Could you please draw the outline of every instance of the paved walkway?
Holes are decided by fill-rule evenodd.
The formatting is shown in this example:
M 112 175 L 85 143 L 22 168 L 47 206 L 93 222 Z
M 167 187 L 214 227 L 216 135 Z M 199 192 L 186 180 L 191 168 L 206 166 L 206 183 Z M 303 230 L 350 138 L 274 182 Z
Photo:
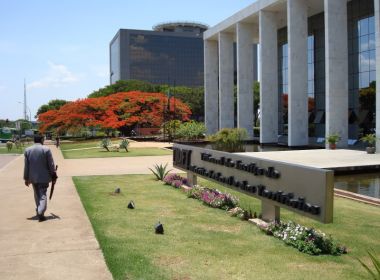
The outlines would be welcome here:
M 147 169 L 155 163 L 171 162 L 171 156 L 128 158 L 113 158 L 64 160 L 61 154 L 54 146 L 50 145 L 56 163 L 59 167 L 58 172 L 59 177 L 52 200 L 48 204 L 47 216 L 49 220 L 42 223 L 30 219 L 34 214 L 33 190 L 25 187 L 22 180 L 23 164 L 23 156 L 19 156 L 0 169 L 0 225 L 0 279 L 53 279 L 112 279 L 87 216 L 78 196 L 73 183 L 71 177 L 83 175 L 142 174 L 151 172 Z

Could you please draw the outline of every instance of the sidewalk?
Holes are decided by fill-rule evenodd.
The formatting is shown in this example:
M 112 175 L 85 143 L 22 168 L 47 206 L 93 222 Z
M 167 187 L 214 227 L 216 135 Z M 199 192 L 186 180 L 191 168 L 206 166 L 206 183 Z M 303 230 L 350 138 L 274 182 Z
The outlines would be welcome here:
M 0 279 L 96 279 L 112 279 L 111 273 L 109 272 L 89 221 L 81 203 L 71 179 L 70 170 L 75 170 L 76 175 L 80 175 L 81 171 L 87 171 L 86 163 L 70 169 L 70 164 L 66 164 L 61 154 L 55 147 L 50 145 L 56 163 L 59 167 L 58 173 L 59 177 L 53 198 L 48 204 L 47 216 L 49 220 L 42 223 L 28 219 L 35 215 L 32 189 L 24 186 L 22 178 L 23 166 L 23 156 L 19 156 L 0 170 L 0 210 L 2 214 L 0 218 Z M 105 164 L 114 165 L 109 162 Z

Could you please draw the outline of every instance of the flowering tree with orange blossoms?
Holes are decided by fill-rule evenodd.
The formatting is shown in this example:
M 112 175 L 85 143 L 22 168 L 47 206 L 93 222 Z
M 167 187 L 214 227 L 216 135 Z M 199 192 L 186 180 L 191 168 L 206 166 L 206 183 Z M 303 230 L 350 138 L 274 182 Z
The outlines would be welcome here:
M 159 127 L 165 121 L 165 117 L 171 119 L 178 119 L 182 121 L 188 121 L 191 114 L 190 108 L 180 100 L 172 97 L 169 102 L 167 96 L 161 93 L 147 93 L 135 91 L 131 92 L 124 92 L 118 93 L 105 97 L 80 99 L 66 104 L 57 110 L 51 110 L 41 114 L 37 117 L 40 123 L 40 131 L 44 132 L 48 130 L 55 129 L 59 132 L 75 132 L 85 127 L 96 127 L 108 131 L 118 129 L 125 127 L 132 127 L 136 125 L 142 126 Z

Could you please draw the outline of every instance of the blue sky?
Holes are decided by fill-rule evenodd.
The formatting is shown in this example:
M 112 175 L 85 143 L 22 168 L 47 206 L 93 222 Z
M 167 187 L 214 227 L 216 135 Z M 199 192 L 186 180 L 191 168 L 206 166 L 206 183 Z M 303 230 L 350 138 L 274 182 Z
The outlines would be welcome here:
M 204 1 L 196 0 L 188 1 L 160 0 L 120 0 L 114 1 L 92 0 L 0 0 L 0 119 L 8 118 L 12 120 L 23 117 L 23 105 L 18 102 L 23 102 L 23 82 L 25 77 L 27 86 L 27 103 L 33 118 L 40 105 L 45 104 L 52 99 L 58 99 L 73 100 L 85 97 L 93 91 L 99 88 L 109 84 L 109 42 L 120 28 L 142 29 L 151 30 L 152 26 L 160 22 L 181 20 L 201 22 L 213 26 L 243 8 L 251 4 L 255 0 L 208 0 Z

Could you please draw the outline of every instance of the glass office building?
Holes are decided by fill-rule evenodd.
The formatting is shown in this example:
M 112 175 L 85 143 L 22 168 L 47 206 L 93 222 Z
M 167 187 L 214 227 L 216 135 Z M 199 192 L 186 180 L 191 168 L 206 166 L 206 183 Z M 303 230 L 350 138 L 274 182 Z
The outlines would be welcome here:
M 190 87 L 203 86 L 203 32 L 208 28 L 205 25 L 193 23 L 168 23 L 155 26 L 153 31 L 149 31 L 125 29 L 120 29 L 113 39 L 110 44 L 110 82 L 113 83 L 119 80 L 140 80 L 154 83 L 165 84 L 175 84 L 179 86 L 188 86 Z

